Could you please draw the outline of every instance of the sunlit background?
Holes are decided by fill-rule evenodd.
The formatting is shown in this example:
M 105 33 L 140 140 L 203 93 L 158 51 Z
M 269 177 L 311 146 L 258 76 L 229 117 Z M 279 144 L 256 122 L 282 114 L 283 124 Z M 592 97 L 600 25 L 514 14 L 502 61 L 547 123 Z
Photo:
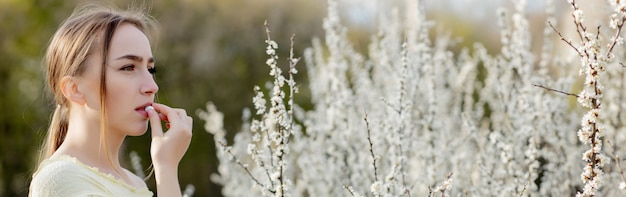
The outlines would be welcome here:
M 268 78 L 268 69 L 265 64 L 265 42 L 266 37 L 263 21 L 268 20 L 273 39 L 280 45 L 279 57 L 288 57 L 289 36 L 296 34 L 295 53 L 300 55 L 314 37 L 323 37 L 322 21 L 326 13 L 326 0 L 156 0 L 147 3 L 151 9 L 150 14 L 158 20 L 160 27 L 158 40 L 154 45 L 154 52 L 159 70 L 156 76 L 159 85 L 158 102 L 185 109 L 195 117 L 197 109 L 204 108 L 206 101 L 212 101 L 225 115 L 225 128 L 230 132 L 237 132 L 241 126 L 241 112 L 243 108 L 252 106 L 253 85 L 263 85 Z M 0 0 L 0 135 L 0 196 L 27 196 L 29 183 L 36 166 L 36 155 L 46 131 L 54 106 L 45 85 L 42 58 L 50 38 L 58 26 L 82 0 Z M 431 34 L 446 32 L 459 41 L 457 48 L 467 47 L 476 42 L 481 42 L 493 51 L 499 47 L 499 37 L 495 10 L 500 6 L 511 7 L 511 2 L 502 0 L 424 0 L 422 6 L 429 19 L 437 23 Z M 216 172 L 216 162 L 212 137 L 204 131 L 201 120 L 194 118 L 194 134 L 191 146 L 180 165 L 180 186 L 191 184 L 196 187 L 195 196 L 221 196 L 220 187 L 210 181 L 211 174 Z M 342 21 L 349 27 L 349 34 L 358 50 L 365 51 L 370 37 L 378 26 L 377 13 L 381 9 L 394 9 L 393 3 L 381 3 L 386 1 L 343 0 L 340 5 Z M 128 165 L 130 151 L 137 151 L 146 170 L 149 165 L 149 134 L 141 137 L 128 138 L 122 160 Z M 530 1 L 527 10 L 534 36 L 541 36 L 545 20 L 545 1 Z M 307 84 L 306 72 L 302 61 L 298 80 L 302 90 L 295 100 L 305 108 L 311 108 L 308 98 Z M 564 0 L 557 2 L 556 16 L 568 11 Z M 131 3 L 119 0 L 113 3 L 119 7 L 128 7 Z M 154 178 L 148 180 L 149 187 L 155 192 Z

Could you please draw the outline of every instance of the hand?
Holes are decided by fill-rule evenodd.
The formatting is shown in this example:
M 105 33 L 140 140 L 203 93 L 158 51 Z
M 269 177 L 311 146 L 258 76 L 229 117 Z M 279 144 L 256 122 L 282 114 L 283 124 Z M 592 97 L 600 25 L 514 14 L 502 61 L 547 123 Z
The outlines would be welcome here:
M 193 119 L 188 115 L 184 109 L 171 108 L 163 104 L 153 103 L 153 110 L 147 110 L 150 121 L 152 137 L 152 141 L 150 151 L 155 169 L 164 167 L 177 169 L 179 163 L 189 146 L 192 135 L 192 127 Z M 166 122 L 167 131 L 163 133 L 163 129 L 161 125 L 161 120 Z

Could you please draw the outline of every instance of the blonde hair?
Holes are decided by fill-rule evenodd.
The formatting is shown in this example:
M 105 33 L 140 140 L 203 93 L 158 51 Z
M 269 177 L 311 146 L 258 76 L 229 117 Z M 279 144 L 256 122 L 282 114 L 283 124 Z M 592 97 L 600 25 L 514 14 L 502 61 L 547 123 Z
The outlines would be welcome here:
M 118 26 L 125 23 L 133 25 L 149 37 L 155 28 L 153 19 L 145 14 L 142 8 L 132 8 L 126 11 L 121 11 L 109 6 L 94 4 L 88 4 L 77 8 L 71 16 L 62 23 L 52 38 L 45 55 L 44 62 L 46 68 L 47 84 L 55 99 L 56 108 L 52 116 L 46 139 L 41 147 L 40 161 L 49 158 L 62 144 L 66 136 L 69 123 L 69 101 L 61 94 L 60 80 L 66 76 L 80 76 L 84 72 L 86 65 L 84 63 L 88 55 L 94 53 L 102 53 L 102 60 L 100 82 L 100 145 L 105 152 L 110 165 L 111 159 L 107 151 L 105 141 L 107 122 L 105 106 L 106 90 L 105 84 L 106 74 L 104 67 L 107 63 L 108 52 L 113 35 Z

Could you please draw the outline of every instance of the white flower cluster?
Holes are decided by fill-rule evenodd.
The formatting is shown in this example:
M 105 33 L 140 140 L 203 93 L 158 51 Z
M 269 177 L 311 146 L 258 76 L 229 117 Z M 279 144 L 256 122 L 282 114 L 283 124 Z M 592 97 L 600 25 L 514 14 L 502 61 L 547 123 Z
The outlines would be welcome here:
M 529 24 L 525 16 L 526 1 L 514 1 L 515 10 L 498 9 L 502 46 L 498 54 L 491 54 L 480 44 L 455 54 L 449 49 L 454 43 L 452 38 L 439 35 L 432 41 L 430 29 L 435 23 L 426 19 L 422 9 L 415 5 L 381 11 L 378 24 L 383 24 L 371 41 L 367 54 L 358 53 L 348 39 L 346 26 L 341 25 L 336 1 L 331 0 L 324 24 L 325 40 L 314 39 L 312 45 L 304 54 L 313 108 L 305 111 L 293 103 L 292 96 L 296 89 L 292 74 L 296 74 L 293 52 L 289 60 L 289 80 L 278 67 L 277 44 L 268 37 L 266 51 L 270 58 L 266 62 L 274 79 L 267 88 L 268 99 L 260 87 L 255 87 L 256 95 L 253 99 L 256 118 L 250 121 L 250 112 L 244 112 L 244 127 L 236 134 L 231 146 L 225 146 L 224 131 L 215 127 L 222 118 L 212 105 L 207 106 L 207 112 L 200 112 L 201 118 L 207 120 L 206 129 L 215 135 L 216 144 L 222 148 L 218 155 L 220 166 L 213 180 L 223 185 L 224 196 L 418 196 L 440 192 L 442 196 L 570 196 L 577 193 L 581 196 L 621 196 L 624 182 L 615 168 L 604 168 L 611 162 L 602 151 L 602 138 L 609 138 L 618 145 L 626 143 L 626 127 L 623 100 L 626 96 L 626 74 L 614 60 L 611 51 L 624 50 L 612 46 L 620 44 L 619 34 L 609 41 L 609 49 L 602 48 L 602 36 L 594 28 L 587 29 L 582 23 L 585 17 L 574 1 L 573 19 L 579 29 L 580 44 L 564 39 L 581 60 L 581 69 L 570 69 L 571 60 L 560 56 L 561 51 L 552 48 L 554 39 L 544 38 L 539 57 L 534 54 Z M 581 89 L 576 83 L 576 70 L 586 77 L 581 93 L 574 94 L 585 111 L 575 104 L 575 98 L 542 89 L 542 84 L 563 92 Z M 557 37 L 549 24 L 544 29 L 544 36 Z M 625 153 L 626 147 L 616 147 L 616 153 Z M 621 27 L 624 21 L 618 20 L 614 26 Z M 555 13 L 553 8 L 547 8 L 548 15 Z M 289 87 L 289 96 L 284 90 L 284 83 Z M 622 1 L 614 1 L 616 6 L 623 5 Z
M 194 186 L 190 184 L 188 184 L 183 191 L 182 197 L 190 197 L 194 196 L 195 190 L 195 186 Z
M 626 17 L 626 1 L 622 0 L 609 0 L 609 1 L 611 5 L 614 9 L 614 14 L 611 15 L 610 26 L 613 29 L 617 29 L 619 24 L 623 24 L 624 17 Z
M 135 151 L 131 151 L 129 154 L 131 162 L 132 168 L 137 176 L 142 179 L 146 178 L 145 177 L 144 169 L 143 168 L 141 162 L 141 157 Z
M 576 23 L 583 23 L 584 21 L 584 14 L 582 10 L 575 10 L 573 13 L 574 18 Z

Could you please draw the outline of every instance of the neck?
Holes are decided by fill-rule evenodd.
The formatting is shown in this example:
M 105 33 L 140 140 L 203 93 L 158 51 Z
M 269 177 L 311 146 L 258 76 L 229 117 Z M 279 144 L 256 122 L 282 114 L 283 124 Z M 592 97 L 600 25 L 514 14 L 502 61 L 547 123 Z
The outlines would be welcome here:
M 113 173 L 117 174 L 123 172 L 119 160 L 119 152 L 125 136 L 116 136 L 112 134 L 117 132 L 110 132 L 106 130 L 101 133 L 99 116 L 95 117 L 87 115 L 81 111 L 74 110 L 70 112 L 68 130 L 66 136 L 62 144 L 54 154 L 55 155 L 60 155 L 65 154 L 76 158 L 82 162 L 90 166 L 95 167 L 104 172 Z

